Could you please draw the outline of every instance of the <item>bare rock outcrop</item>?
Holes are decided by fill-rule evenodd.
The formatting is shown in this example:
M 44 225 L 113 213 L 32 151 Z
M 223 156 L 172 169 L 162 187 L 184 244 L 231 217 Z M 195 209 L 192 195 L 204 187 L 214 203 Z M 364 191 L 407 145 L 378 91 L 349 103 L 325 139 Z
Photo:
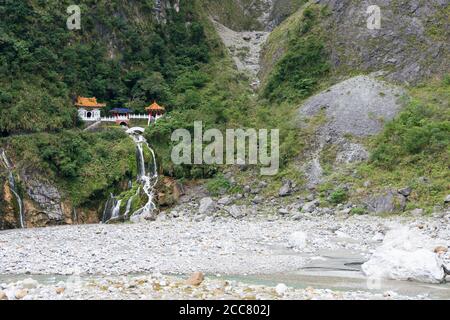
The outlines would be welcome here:
M 382 130 L 386 122 L 392 120 L 401 108 L 401 98 L 404 94 L 403 90 L 378 79 L 373 76 L 358 76 L 342 82 L 308 99 L 299 109 L 298 127 L 303 128 L 308 128 L 314 123 L 314 133 L 306 159 L 304 167 L 310 187 L 320 183 L 323 170 L 320 162 L 321 152 L 332 145 L 336 153 L 334 162 L 340 164 L 348 164 L 366 160 L 369 155 L 364 146 L 360 143 L 353 141 L 377 134 Z M 311 120 L 316 117 L 324 118 L 318 124 Z

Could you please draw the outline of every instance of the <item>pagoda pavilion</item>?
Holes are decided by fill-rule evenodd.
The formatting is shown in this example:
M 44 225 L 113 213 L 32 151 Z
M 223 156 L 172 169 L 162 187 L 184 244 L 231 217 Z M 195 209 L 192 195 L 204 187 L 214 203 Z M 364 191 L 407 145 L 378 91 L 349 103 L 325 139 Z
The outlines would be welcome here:
M 148 113 L 149 117 L 149 123 L 152 122 L 154 122 L 163 116 L 166 112 L 165 108 L 157 104 L 155 100 L 152 104 L 145 109 Z

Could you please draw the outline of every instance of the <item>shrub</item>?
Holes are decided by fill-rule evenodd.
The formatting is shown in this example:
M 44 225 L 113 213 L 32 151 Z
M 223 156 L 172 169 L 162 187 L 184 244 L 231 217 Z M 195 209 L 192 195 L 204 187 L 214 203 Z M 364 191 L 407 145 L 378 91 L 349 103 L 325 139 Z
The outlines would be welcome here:
M 356 215 L 363 215 L 367 213 L 365 209 L 360 207 L 355 207 L 357 208 L 352 208 L 350 213 Z
M 337 188 L 334 192 L 331 193 L 330 198 L 330 202 L 334 204 L 340 204 L 344 202 L 348 199 L 348 196 L 347 191 L 341 188 Z
M 231 183 L 221 174 L 220 174 L 215 177 L 216 178 L 209 180 L 206 186 L 207 186 L 207 190 L 213 195 L 218 195 L 229 190 L 231 187 Z

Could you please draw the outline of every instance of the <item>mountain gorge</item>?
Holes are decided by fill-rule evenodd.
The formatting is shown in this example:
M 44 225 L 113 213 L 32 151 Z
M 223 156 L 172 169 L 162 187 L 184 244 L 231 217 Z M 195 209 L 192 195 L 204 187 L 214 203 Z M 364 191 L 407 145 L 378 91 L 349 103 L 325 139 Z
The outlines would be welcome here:
M 443 201 L 449 193 L 450 79 L 449 3 L 444 0 L 420 1 L 376 1 L 381 8 L 382 25 L 380 30 L 368 30 L 367 25 L 367 8 L 374 3 L 367 1 L 239 0 L 81 1 L 81 30 L 66 30 L 68 1 L 48 1 L 26 0 L 0 4 L 0 69 L 5 76 L 0 81 L 0 117 L 1 147 L 12 166 L 0 165 L 0 229 L 20 227 L 19 206 L 9 179 L 13 175 L 16 190 L 23 202 L 26 225 L 30 227 L 63 224 L 99 222 L 111 192 L 122 199 L 122 213 L 129 197 L 137 193 L 133 186 L 138 173 L 135 146 L 122 129 L 106 125 L 95 131 L 84 131 L 73 104 L 77 96 L 94 96 L 111 107 L 127 107 L 140 114 L 153 100 L 164 105 L 169 113 L 166 117 L 146 130 L 145 137 L 156 151 L 158 167 L 163 176 L 158 186 L 158 203 L 165 208 L 174 205 L 183 189 L 193 182 L 208 186 L 211 196 L 217 191 L 244 195 L 243 201 L 253 201 L 245 187 L 257 185 L 261 179 L 268 180 L 267 197 L 278 197 L 281 187 L 295 185 L 293 196 L 303 197 L 312 194 L 326 205 L 344 206 L 356 213 L 399 213 L 421 208 L 427 213 L 446 211 L 449 205 Z M 172 130 L 185 128 L 192 132 L 194 121 L 203 121 L 205 128 L 280 128 L 280 173 L 273 178 L 257 177 L 255 168 L 233 168 L 210 165 L 174 165 L 170 159 Z M 134 211 L 147 201 L 142 193 L 133 204 Z M 398 191 L 411 188 L 406 197 Z

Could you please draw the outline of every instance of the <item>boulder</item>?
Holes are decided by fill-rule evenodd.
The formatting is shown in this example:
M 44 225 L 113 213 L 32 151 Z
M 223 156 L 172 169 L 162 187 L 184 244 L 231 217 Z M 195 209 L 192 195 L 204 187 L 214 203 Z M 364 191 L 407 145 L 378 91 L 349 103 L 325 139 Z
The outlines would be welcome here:
M 424 211 L 423 209 L 417 208 L 413 210 L 412 210 L 410 214 L 413 216 L 418 217 L 423 215 Z
M 385 237 L 383 243 L 375 252 L 367 262 L 362 265 L 362 270 L 366 276 L 371 278 L 401 280 L 411 280 L 428 283 L 440 283 L 444 281 L 445 275 L 442 261 L 434 251 L 435 245 L 431 239 L 424 235 L 416 231 L 411 230 L 405 226 L 388 232 Z
M 360 162 L 367 160 L 369 158 L 369 154 L 368 152 L 362 145 L 354 143 L 344 143 L 341 148 L 341 151 L 337 154 L 336 159 L 336 163 L 344 164 L 348 164 Z
M 204 197 L 206 198 L 201 199 L 199 209 L 199 214 L 210 214 L 214 211 L 215 207 L 215 203 L 213 199 L 209 197 Z
M 369 212 L 378 214 L 385 213 L 391 213 L 395 212 L 404 211 L 406 204 L 406 198 L 402 195 L 397 192 L 392 190 L 385 191 L 385 193 L 369 197 L 366 201 L 366 205 Z
M 290 180 L 285 180 L 283 184 L 279 191 L 279 195 L 280 197 L 284 197 L 289 196 L 292 192 L 292 181 Z
M 225 209 L 233 218 L 238 219 L 244 217 L 245 215 L 243 208 L 236 205 L 232 205 L 232 206 L 225 208 Z
M 410 187 L 404 187 L 406 188 L 399 189 L 398 192 L 399 193 L 404 196 L 407 197 L 411 194 L 412 190 L 412 188 Z
M 440 254 L 448 252 L 448 247 L 442 246 L 437 246 L 434 250 L 435 253 Z
M 204 274 L 201 272 L 196 272 L 192 274 L 188 280 L 186 280 L 186 284 L 188 285 L 195 286 L 199 286 L 204 280 Z
M 28 295 L 28 289 L 20 289 L 15 292 L 15 298 L 19 300 L 22 299 Z
M 226 196 L 218 200 L 218 204 L 221 205 L 230 205 L 233 201 L 232 197 Z
M 283 215 L 287 215 L 289 214 L 289 210 L 285 209 L 286 208 L 282 208 L 278 210 L 278 212 L 279 214 L 285 216 Z
M 448 195 L 447 195 L 445 199 L 444 198 L 444 202 L 447 203 L 445 204 L 450 203 L 450 194 Z
M 258 204 L 262 203 L 264 199 L 263 198 L 262 196 L 259 195 L 255 196 L 251 203 Z
M 30 278 L 28 278 L 22 281 L 22 288 L 28 289 L 32 289 L 37 288 L 39 284 L 38 281 L 35 280 Z
M 293 233 L 288 236 L 288 243 L 289 247 L 296 249 L 302 249 L 306 247 L 307 243 L 307 234 L 304 232 L 299 231 Z
M 292 216 L 292 220 L 297 221 L 302 220 L 303 216 L 304 217 L 301 213 L 297 213 Z
M 283 296 L 286 292 L 288 289 L 288 288 L 285 284 L 281 283 L 279 284 L 275 287 L 275 290 L 278 296 Z
M 55 289 L 55 292 L 59 295 L 63 294 L 65 292 L 65 288 L 63 287 L 59 287 Z
M 3 300 L 8 300 L 8 297 L 6 293 L 2 291 L 0 291 L 0 301 Z
M 307 203 L 303 205 L 302 210 L 304 212 L 311 213 L 316 209 L 318 205 L 318 201 L 316 200 L 308 202 Z

